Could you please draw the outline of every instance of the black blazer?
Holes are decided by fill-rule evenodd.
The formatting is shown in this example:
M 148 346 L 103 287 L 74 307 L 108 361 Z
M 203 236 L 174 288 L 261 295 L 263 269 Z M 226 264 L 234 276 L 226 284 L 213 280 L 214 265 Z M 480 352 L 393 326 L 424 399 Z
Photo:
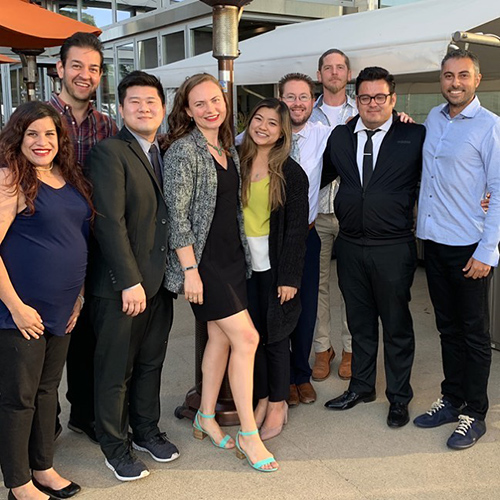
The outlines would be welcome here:
M 373 174 L 367 187 L 363 190 L 356 158 L 357 150 L 357 136 L 354 132 L 359 115 L 345 125 L 338 126 L 332 132 L 328 141 L 323 158 L 322 187 L 340 175 L 340 187 L 335 199 L 335 213 L 339 221 L 339 237 L 355 243 L 367 245 L 383 245 L 399 243 L 413 240 L 414 214 L 417 187 L 422 167 L 422 148 L 425 137 L 425 129 L 423 125 L 401 123 L 394 112 L 394 121 L 382 142 Z
M 97 213 L 94 224 L 95 241 L 91 248 L 87 284 L 90 293 L 96 296 L 111 299 L 121 299 L 121 291 L 136 284 L 141 283 L 148 299 L 156 294 L 162 284 L 166 263 L 167 237 L 167 211 L 160 186 L 150 163 L 138 142 L 124 126 L 117 135 L 100 142 L 89 153 L 86 164 L 93 187 L 93 199 Z

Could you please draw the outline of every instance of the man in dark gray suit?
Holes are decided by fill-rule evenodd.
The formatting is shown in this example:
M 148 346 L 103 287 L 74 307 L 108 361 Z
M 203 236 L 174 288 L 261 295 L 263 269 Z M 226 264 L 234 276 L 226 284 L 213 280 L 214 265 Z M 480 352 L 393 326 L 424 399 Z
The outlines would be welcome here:
M 129 424 L 133 432 L 132 448 L 149 453 L 156 461 L 167 462 L 179 457 L 178 450 L 159 429 L 160 407 L 159 397 L 161 374 L 173 317 L 172 296 L 162 285 L 166 262 L 167 232 L 167 211 L 162 192 L 162 164 L 156 134 L 165 114 L 165 96 L 158 78 L 136 70 L 122 80 L 118 88 L 120 112 L 125 125 L 116 136 L 101 142 L 93 148 L 86 162 L 94 188 L 94 201 L 97 214 L 94 225 L 96 245 L 89 259 L 89 277 L 90 309 L 97 337 L 95 368 L 96 433 L 108 466 L 119 480 L 128 481 L 148 476 L 149 472 L 146 466 L 131 450 L 128 437 Z

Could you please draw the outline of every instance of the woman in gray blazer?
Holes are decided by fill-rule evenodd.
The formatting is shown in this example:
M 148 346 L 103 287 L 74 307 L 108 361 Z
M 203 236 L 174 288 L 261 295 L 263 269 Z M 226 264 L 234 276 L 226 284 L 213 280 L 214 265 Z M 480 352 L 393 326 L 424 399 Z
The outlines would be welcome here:
M 208 339 L 202 363 L 203 381 L 200 407 L 193 424 L 195 437 L 202 439 L 208 435 L 216 447 L 227 449 L 236 447 L 240 458 L 246 457 L 250 465 L 258 471 L 269 472 L 278 470 L 278 464 L 262 443 L 255 423 L 252 402 L 254 360 L 259 337 L 247 310 L 246 277 L 250 275 L 250 256 L 244 232 L 240 196 L 239 161 L 234 147 L 226 98 L 217 80 L 209 74 L 200 74 L 187 79 L 177 91 L 172 112 L 169 116 L 169 132 L 163 145 L 167 150 L 165 158 L 164 192 L 168 211 L 169 233 L 169 250 L 165 284 L 174 293 L 183 294 L 190 303 L 197 320 L 207 321 Z M 235 441 L 223 433 L 215 419 L 215 406 L 229 357 L 229 379 L 234 400 L 241 424 Z

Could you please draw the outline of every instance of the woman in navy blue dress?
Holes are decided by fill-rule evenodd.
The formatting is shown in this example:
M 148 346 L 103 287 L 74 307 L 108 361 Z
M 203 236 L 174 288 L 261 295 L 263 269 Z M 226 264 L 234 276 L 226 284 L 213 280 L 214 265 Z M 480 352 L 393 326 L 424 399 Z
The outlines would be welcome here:
M 41 500 L 48 498 L 68 498 L 81 491 L 78 485 L 60 476 L 53 467 L 54 431 L 58 389 L 69 343 L 69 334 L 75 326 L 83 301 L 83 285 L 86 268 L 89 225 L 92 214 L 89 185 L 74 160 L 72 146 L 57 113 L 48 104 L 31 102 L 19 106 L 0 135 L 0 452 L 0 463 L 10 500 L 17 499 Z

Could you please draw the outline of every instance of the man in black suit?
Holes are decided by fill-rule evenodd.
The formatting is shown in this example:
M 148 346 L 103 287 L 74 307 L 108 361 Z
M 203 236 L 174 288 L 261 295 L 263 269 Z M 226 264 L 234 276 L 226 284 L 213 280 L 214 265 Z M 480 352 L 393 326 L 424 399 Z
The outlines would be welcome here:
M 413 394 L 410 381 L 415 346 L 412 319 L 409 308 L 410 292 L 417 261 L 413 212 L 422 162 L 422 150 L 425 134 L 424 126 L 414 124 L 402 124 L 394 110 L 396 99 L 394 78 L 384 68 L 372 67 L 361 71 L 356 81 L 356 98 L 359 115 L 348 123 L 335 129 L 330 136 L 324 155 L 323 186 L 340 175 L 340 187 L 335 202 L 335 212 L 339 220 L 340 230 L 336 243 L 337 265 L 340 288 L 345 299 L 348 324 L 353 341 L 352 378 L 348 390 L 340 396 L 327 402 L 324 406 L 337 411 L 351 408 L 360 402 L 370 402 L 376 399 L 375 389 L 379 317 L 383 325 L 384 359 L 387 384 L 386 393 L 390 406 L 387 423 L 390 427 L 401 427 L 409 422 L 408 406 Z
M 147 452 L 157 461 L 167 462 L 179 456 L 178 450 L 159 429 L 160 407 L 159 399 L 161 372 L 173 317 L 172 297 L 162 285 L 166 263 L 167 225 L 166 207 L 162 193 L 162 165 L 156 134 L 165 114 L 165 96 L 158 78 L 135 70 L 124 78 L 118 86 L 119 110 L 125 125 L 116 136 L 101 142 L 92 149 L 86 162 L 94 188 L 93 197 L 97 214 L 94 225 L 96 248 L 92 249 L 89 264 L 90 309 L 97 336 L 95 363 L 95 389 L 96 433 L 108 466 L 119 480 L 128 481 L 148 476 L 147 466 L 131 451 L 128 435 L 129 424 L 133 432 L 132 448 Z

